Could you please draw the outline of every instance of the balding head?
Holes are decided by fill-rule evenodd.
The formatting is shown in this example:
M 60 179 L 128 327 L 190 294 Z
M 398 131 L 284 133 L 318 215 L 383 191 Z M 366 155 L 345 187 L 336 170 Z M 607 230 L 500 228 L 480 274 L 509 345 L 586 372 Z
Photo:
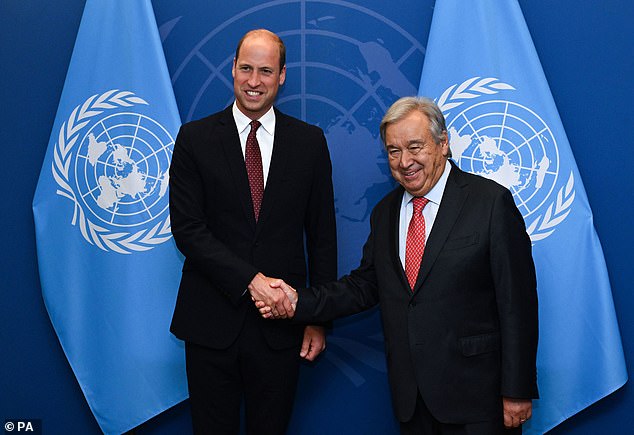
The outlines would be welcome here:
M 273 41 L 278 45 L 279 49 L 279 67 L 281 71 L 285 65 L 286 51 L 285 46 L 283 42 L 279 36 L 272 32 L 266 29 L 256 29 L 248 32 L 241 38 L 238 44 L 235 55 L 235 59 L 238 59 L 239 57 L 240 50 L 245 40 L 252 37 L 267 38 Z

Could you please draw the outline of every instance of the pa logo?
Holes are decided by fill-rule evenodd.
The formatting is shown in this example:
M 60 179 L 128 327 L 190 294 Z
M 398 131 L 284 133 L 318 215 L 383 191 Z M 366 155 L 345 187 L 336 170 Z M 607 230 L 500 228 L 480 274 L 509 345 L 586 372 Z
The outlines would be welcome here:
M 168 171 L 173 151 L 173 138 L 161 124 L 135 110 L 139 105 L 149 105 L 146 101 L 129 91 L 110 90 L 104 93 L 92 96 L 75 108 L 60 129 L 58 139 L 55 145 L 52 172 L 59 188 L 56 192 L 74 202 L 74 211 L 71 223 L 78 226 L 85 240 L 105 251 L 111 251 L 123 254 L 149 250 L 171 238 L 167 191 L 169 178 Z
M 455 84 L 445 90 L 437 102 L 446 117 L 452 156 L 461 169 L 489 178 L 508 188 L 512 193 L 515 201 L 526 222 L 528 234 L 533 242 L 547 238 L 568 215 L 575 196 L 573 171 L 571 171 L 564 184 L 560 170 L 560 162 L 558 146 L 549 126 L 539 115 L 528 107 L 510 100 L 497 98 L 497 94 L 504 91 L 513 91 L 515 88 L 494 78 L 473 77 L 460 84 Z

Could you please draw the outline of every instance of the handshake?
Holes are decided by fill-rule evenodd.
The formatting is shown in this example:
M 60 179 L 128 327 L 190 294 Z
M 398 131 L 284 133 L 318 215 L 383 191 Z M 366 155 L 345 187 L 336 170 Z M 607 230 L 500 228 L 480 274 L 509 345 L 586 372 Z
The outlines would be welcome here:
M 283 281 L 284 280 L 267 277 L 261 273 L 258 273 L 249 284 L 248 289 L 251 297 L 263 318 L 283 319 L 290 318 L 294 316 L 298 299 L 298 295 L 294 288 Z

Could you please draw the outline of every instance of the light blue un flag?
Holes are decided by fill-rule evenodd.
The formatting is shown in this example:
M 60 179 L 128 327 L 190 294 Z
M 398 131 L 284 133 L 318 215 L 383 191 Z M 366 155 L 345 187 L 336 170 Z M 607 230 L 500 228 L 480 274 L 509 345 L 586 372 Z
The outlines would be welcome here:
M 481 0 L 477 1 L 437 0 L 435 8 L 420 86 L 418 94 L 435 98 L 447 119 L 453 158 L 462 169 L 490 178 L 510 189 L 526 223 L 532 242 L 538 277 L 540 332 L 538 356 L 538 380 L 541 398 L 534 402 L 533 418 L 525 424 L 525 434 L 543 433 L 574 414 L 617 389 L 627 381 L 627 372 L 602 249 L 592 223 L 592 212 L 568 141 L 517 0 Z
M 174 140 L 180 121 L 150 0 L 112 1 L 87 0 L 33 203 L 40 275 L 45 303 L 56 333 L 89 405 L 104 433 L 121 433 L 138 425 L 187 397 L 183 346 L 168 331 L 175 300 L 182 261 L 171 236 L 168 206 L 168 168 L 171 160 Z

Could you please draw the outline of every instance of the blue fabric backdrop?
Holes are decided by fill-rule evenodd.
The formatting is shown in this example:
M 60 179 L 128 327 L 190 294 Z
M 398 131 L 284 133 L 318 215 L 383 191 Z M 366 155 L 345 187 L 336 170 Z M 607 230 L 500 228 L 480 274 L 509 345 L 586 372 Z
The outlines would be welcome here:
M 333 160 L 340 242 L 340 273 L 356 266 L 367 231 L 367 217 L 372 205 L 392 186 L 377 135 L 377 125 L 386 107 L 399 96 L 417 92 L 433 10 L 433 1 L 404 1 L 397 4 L 380 1 L 313 1 L 227 2 L 154 0 L 153 5 L 182 121 L 198 118 L 229 104 L 231 97 L 230 63 L 238 37 L 248 28 L 266 26 L 281 34 L 287 43 L 289 76 L 278 102 L 280 109 L 320 125 L 326 132 Z M 3 226 L 0 243 L 5 249 L 0 266 L 3 279 L 0 336 L 4 351 L 0 379 L 0 418 L 41 418 L 47 433 L 96 433 L 100 432 L 59 344 L 45 310 L 37 270 L 31 203 L 51 132 L 84 5 L 82 0 L 58 3 L 1 2 L 0 7 L 0 68 L 3 79 L 0 91 L 3 118 L 0 139 L 4 151 L 0 166 Z M 633 124 L 629 106 L 634 97 L 631 87 L 620 84 L 623 77 L 634 77 L 634 65 L 629 42 L 634 39 L 634 5 L 626 1 L 606 1 L 580 9 L 574 0 L 520 2 L 575 155 L 606 256 L 626 354 L 631 355 L 634 338 L 634 326 L 625 320 L 634 303 L 631 291 L 633 257 L 630 250 L 632 231 L 627 225 L 633 214 L 631 201 L 615 207 L 618 197 L 634 198 L 629 161 L 633 156 L 627 137 Z M 381 330 L 376 310 L 337 322 L 327 351 L 317 364 L 305 364 L 300 381 L 300 394 L 290 433 L 396 433 L 385 377 Z M 627 386 L 553 432 L 568 433 L 595 433 L 634 424 L 634 395 Z M 188 407 L 184 403 L 142 426 L 137 433 L 189 433 Z

